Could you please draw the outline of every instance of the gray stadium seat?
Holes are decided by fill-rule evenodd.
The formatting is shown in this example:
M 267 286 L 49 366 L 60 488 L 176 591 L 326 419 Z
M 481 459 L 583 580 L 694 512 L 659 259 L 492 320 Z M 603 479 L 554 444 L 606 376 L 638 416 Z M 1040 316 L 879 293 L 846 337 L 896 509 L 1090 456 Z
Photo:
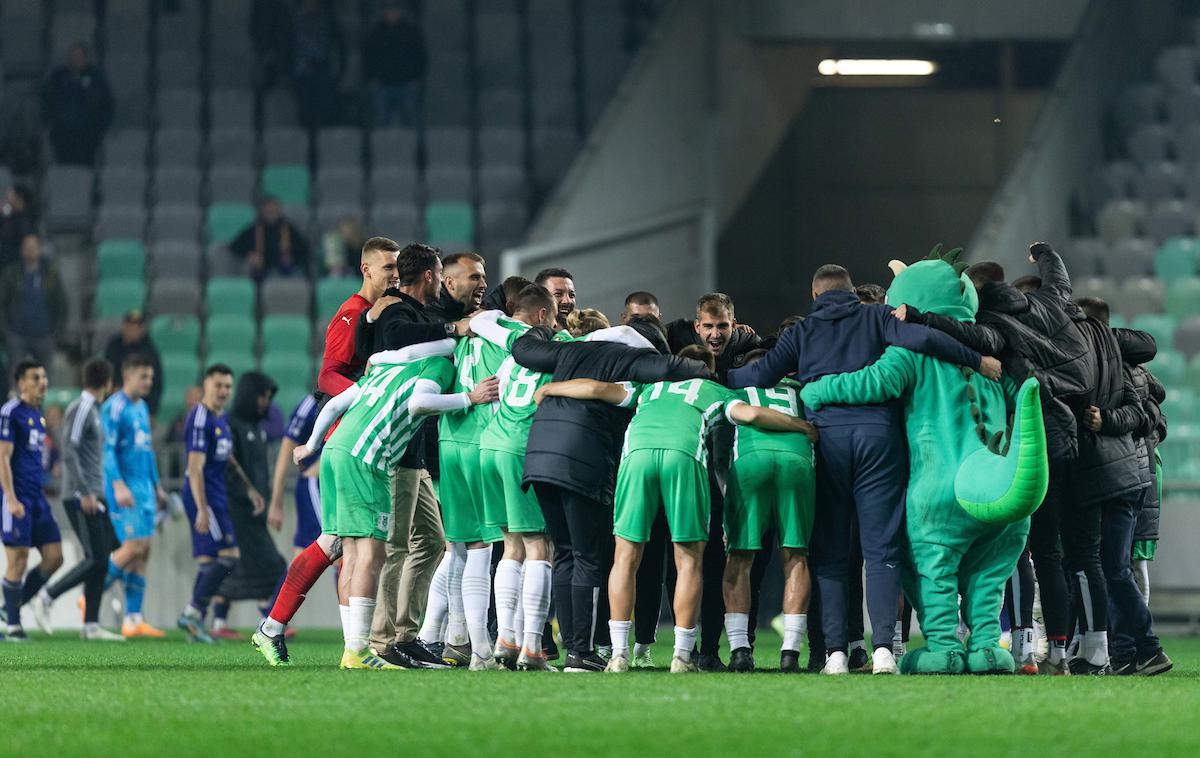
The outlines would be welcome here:
M 319 129 L 317 136 L 317 164 L 331 165 L 360 164 L 362 160 L 363 140 L 363 133 L 361 129 L 345 127 Z
M 1091 276 L 1101 273 L 1104 262 L 1110 254 L 1109 247 L 1105 241 L 1097 238 L 1072 238 L 1065 249 L 1064 258 L 1070 271 L 1073 276 Z
M 316 177 L 316 186 L 318 195 L 322 203 L 328 201 L 358 204 L 362 200 L 363 175 L 358 163 L 344 163 L 340 164 L 327 164 L 321 168 Z
M 250 164 L 234 165 L 234 164 L 215 166 L 209 171 L 209 201 L 214 203 L 219 202 L 245 203 L 254 204 L 257 181 L 257 174 Z
M 484 87 L 516 87 L 521 85 L 520 57 L 512 53 L 520 48 L 520 16 L 514 11 L 483 11 L 476 14 L 475 21 L 476 62 L 480 80 Z
M 145 235 L 147 220 L 147 214 L 145 208 L 140 204 L 118 205 L 106 204 L 100 207 L 93 233 L 95 239 L 115 238 L 136 239 L 142 239 Z
M 372 202 L 396 203 L 401 202 L 414 202 L 417 198 L 418 178 L 416 169 L 410 166 L 376 166 L 372 172 L 370 183 Z
M 1189 359 L 1200 352 L 1200 316 L 1193 316 L 1186 319 L 1177 327 L 1174 338 L 1175 348 L 1186 355 Z
M 201 302 L 200 287 L 195 278 L 167 277 L 158 277 L 151 284 L 148 310 L 153 315 L 195 315 L 199 312 Z
M 148 4 L 137 0 L 126 0 L 120 3 L 110 0 L 106 3 L 105 16 L 106 36 L 105 57 L 105 66 L 111 82 L 114 78 L 114 73 L 110 65 L 111 58 L 116 50 L 129 55 L 142 57 L 144 66 L 147 59 L 147 50 L 149 42 L 150 17 Z
M 523 99 L 519 90 L 515 89 L 491 89 L 481 92 L 479 104 L 480 124 L 485 128 L 520 128 L 523 122 Z
M 1119 289 L 1112 280 L 1106 277 L 1085 277 L 1072 282 L 1073 295 L 1076 299 L 1085 296 L 1093 296 L 1098 297 L 1110 303 L 1115 303 L 1119 297 Z
M 330 202 L 322 202 L 317 208 L 317 226 L 320 233 L 324 233 L 336 229 L 340 220 L 346 217 L 363 218 L 363 207 L 357 202 L 339 202 L 335 200 Z
M 1144 165 L 1168 160 L 1171 156 L 1171 133 L 1169 128 L 1160 124 L 1148 124 L 1137 128 L 1130 136 L 1127 142 L 1129 153 L 1132 159 L 1139 164 Z
M 160 89 L 157 96 L 156 111 L 160 128 L 175 128 L 196 130 L 200 129 L 201 92 L 197 89 Z
M 572 18 L 572 0 L 529 0 L 528 16 L 530 46 L 529 51 L 530 71 L 535 94 L 534 101 L 535 105 L 545 89 L 567 89 L 573 85 L 575 65 L 574 36 L 574 26 Z
M 244 129 L 249 130 L 254 128 L 254 104 L 252 92 L 246 89 L 215 89 L 210 93 L 209 110 L 211 127 L 215 129 L 222 128 Z
M 478 137 L 480 162 L 482 166 L 495 165 L 523 165 L 524 159 L 524 132 L 520 129 L 485 129 L 480 131 Z
M 385 203 L 372 206 L 367 227 L 367 235 L 382 235 L 398 240 L 409 240 L 418 238 L 419 212 L 414 204 Z
M 3 51 L 3 57 L 6 71 L 13 75 L 38 76 L 44 74 L 43 51 L 42 45 L 43 5 L 42 0 L 5 0 L 0 6 L 0 47 Z
M 200 171 L 193 166 L 185 166 L 181 165 L 173 166 L 161 166 L 155 173 L 152 195 L 156 204 L 196 204 L 200 202 L 200 190 L 202 179 Z
M 243 261 L 239 260 L 224 244 L 213 244 L 208 247 L 205 259 L 209 277 L 222 276 L 241 276 L 246 274 L 246 267 Z
M 167 164 L 171 165 L 194 166 L 198 164 L 201 141 L 201 134 L 196 128 L 191 129 L 160 129 L 155 136 L 155 155 L 159 165 Z
M 534 179 L 542 189 L 549 189 L 566 173 L 579 149 L 579 139 L 574 129 L 545 129 L 534 131 L 533 165 Z
M 424 4 L 423 25 L 428 30 L 436 30 L 441 44 L 447 49 L 465 52 L 467 37 L 466 19 L 468 15 L 465 0 L 441 0 L 435 3 Z
M 285 205 L 283 209 L 283 215 L 307 236 L 311 220 L 311 214 L 308 205 Z
M 425 105 L 425 120 L 427 127 L 457 127 L 470 122 L 470 100 L 464 85 L 451 86 L 447 84 L 427 90 Z
M 1144 313 L 1161 313 L 1163 306 L 1163 282 L 1150 277 L 1135 276 L 1126 280 L 1121 284 L 1118 298 L 1116 303 L 1109 303 L 1114 310 L 1118 311 L 1131 318 Z
M 427 159 L 430 166 L 466 166 L 470 165 L 471 149 L 471 139 L 469 130 L 463 127 L 439 127 L 426 130 L 426 147 Z
M 1159 202 L 1152 206 L 1145 223 L 1146 235 L 1160 243 L 1169 238 L 1179 236 L 1191 236 L 1194 232 L 1196 209 L 1190 202 L 1174 199 L 1167 199 Z
M 308 165 L 308 138 L 304 130 L 296 127 L 270 127 L 264 131 L 263 142 L 265 157 L 265 162 L 276 164 L 295 164 Z
M 94 175 L 92 169 L 83 167 L 53 165 L 47 170 L 45 189 L 46 201 L 45 220 L 47 231 L 52 233 L 86 231 L 92 227 L 92 213 L 91 206 Z
M 1177 91 L 1185 90 L 1197 83 L 1197 60 L 1195 48 L 1187 46 L 1175 46 L 1164 49 L 1158 56 L 1155 62 L 1155 69 L 1158 79 Z
M 1169 96 L 1167 103 L 1167 110 L 1170 124 L 1174 129 L 1179 129 L 1200 119 L 1200 87 L 1194 85 L 1186 90 L 1172 92 Z
M 246 0 L 213 0 L 211 5 L 210 21 L 212 32 L 209 49 L 213 85 L 221 87 L 234 87 L 245 86 L 248 72 L 252 70 L 254 59 L 250 38 L 246 31 Z
M 107 134 L 104 145 L 104 156 L 106 165 L 121 164 L 134 167 L 142 167 L 146 162 L 147 153 L 149 142 L 149 135 L 145 129 L 124 129 Z
M 201 212 L 198 204 L 159 205 L 155 208 L 151 223 L 152 235 L 155 241 L 176 240 L 188 241 L 198 239 L 201 225 Z
M 147 174 L 140 164 L 136 166 L 116 165 L 107 165 L 101 173 L 100 182 L 100 196 L 104 204 L 133 205 L 139 205 L 144 204 L 147 184 Z
M 381 166 L 410 166 L 415 163 L 417 139 L 415 131 L 410 129 L 396 128 L 375 129 L 370 136 L 371 164 L 376 170 Z
M 1194 166 L 1200 162 L 1200 123 L 1194 123 L 1182 127 L 1175 133 L 1175 151 L 1180 162 L 1188 167 Z
M 1099 236 L 1107 241 L 1112 242 L 1119 239 L 1137 236 L 1146 218 L 1147 212 L 1145 204 L 1137 200 L 1120 199 L 1107 202 L 1096 215 L 1096 227 Z
M 194 88 L 199 86 L 199 74 L 201 55 L 196 49 L 189 49 L 188 44 L 180 44 L 179 47 L 159 48 L 156 68 L 158 85 L 161 93 L 163 88 Z M 188 36 L 180 39 L 181 43 L 186 39 L 193 47 L 196 31 L 192 30 Z M 160 40 L 164 38 L 160 35 Z
M 523 238 L 527 221 L 527 215 L 523 204 L 511 202 L 486 202 L 481 206 L 480 213 L 481 239 L 483 247 L 491 253 L 517 244 Z
M 292 93 L 285 87 L 276 87 L 266 93 L 264 97 L 263 112 L 264 127 L 268 128 L 277 127 L 293 127 L 299 124 L 295 99 Z
M 147 55 L 145 50 L 131 50 L 121 47 L 116 49 L 110 48 L 105 54 L 104 68 L 112 90 L 115 102 L 114 111 L 114 121 L 119 126 L 126 125 L 140 127 L 145 125 L 148 112 L 147 77 Z
M 228 165 L 240 167 L 249 167 L 253 165 L 254 160 L 256 137 L 251 128 L 237 128 L 215 129 L 209 133 L 209 155 L 214 166 Z
M 430 166 L 426 173 L 425 180 L 428 197 L 431 201 L 451 201 L 472 202 L 472 186 L 471 171 L 463 166 Z
M 556 87 L 543 89 L 536 92 L 532 100 L 533 110 L 533 122 L 535 127 L 570 128 L 576 124 L 576 104 L 574 90 L 565 87 L 561 88 Z
M 1163 162 L 1146 165 L 1135 178 L 1134 182 L 1135 196 L 1152 205 L 1160 201 L 1179 197 L 1183 191 L 1185 175 L 1178 164 L 1171 162 Z
M 1127 238 L 1113 243 L 1109 255 L 1104 262 L 1104 273 L 1114 281 L 1121 282 L 1130 277 L 1142 277 L 1153 273 L 1153 263 L 1157 246 L 1152 240 L 1138 238 Z
M 312 294 L 312 286 L 306 279 L 299 277 L 269 277 L 262 285 L 260 292 L 260 301 L 264 316 L 289 314 L 309 316 Z
M 1143 123 L 1152 123 L 1161 121 L 1166 107 L 1167 96 L 1165 87 L 1159 83 L 1147 82 L 1132 85 L 1124 90 L 1118 99 L 1115 109 L 1118 123 L 1122 134 L 1129 134 L 1137 126 Z
M 197 280 L 200 275 L 204 260 L 203 252 L 199 244 L 192 240 L 164 240 L 153 245 L 151 249 L 151 260 L 153 269 L 159 277 L 187 277 Z
M 527 188 L 524 169 L 516 166 L 486 165 L 480 169 L 479 177 L 480 193 L 483 201 L 522 201 L 526 198 Z

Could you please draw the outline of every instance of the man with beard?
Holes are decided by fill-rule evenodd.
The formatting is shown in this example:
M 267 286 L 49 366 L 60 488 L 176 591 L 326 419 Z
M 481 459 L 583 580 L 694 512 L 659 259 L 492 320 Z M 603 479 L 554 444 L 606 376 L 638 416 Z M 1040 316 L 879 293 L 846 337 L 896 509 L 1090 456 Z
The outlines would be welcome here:
M 546 288 L 556 302 L 558 328 L 566 329 L 566 316 L 576 309 L 576 293 L 573 274 L 563 268 L 552 267 L 541 270 L 535 277 L 533 282 Z

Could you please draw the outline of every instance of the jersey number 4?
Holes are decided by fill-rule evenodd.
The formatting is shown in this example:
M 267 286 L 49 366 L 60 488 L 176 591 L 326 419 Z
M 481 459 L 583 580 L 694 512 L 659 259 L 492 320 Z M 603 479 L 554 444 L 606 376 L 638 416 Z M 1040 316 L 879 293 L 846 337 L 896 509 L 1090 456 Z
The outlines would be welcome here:
M 648 398 L 654 400 L 660 397 L 665 386 L 667 393 L 683 395 L 686 403 L 690 405 L 694 404 L 699 395 L 702 384 L 702 379 L 690 379 L 685 381 L 675 382 L 655 382 Z

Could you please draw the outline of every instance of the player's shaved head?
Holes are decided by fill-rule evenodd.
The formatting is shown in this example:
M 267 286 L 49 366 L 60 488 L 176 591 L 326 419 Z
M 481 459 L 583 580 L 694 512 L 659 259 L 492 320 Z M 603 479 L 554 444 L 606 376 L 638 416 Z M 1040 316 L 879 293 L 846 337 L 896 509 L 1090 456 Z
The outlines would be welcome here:
M 692 359 L 702 362 L 708 369 L 711 373 L 715 371 L 715 354 L 704 346 L 698 345 L 688 345 L 681 349 L 678 354 L 679 357 Z
M 828 291 L 837 291 L 854 292 L 854 286 L 850 274 L 844 267 L 834 264 L 827 264 L 818 268 L 812 279 L 812 291 L 814 298 Z
M 993 261 L 983 261 L 974 264 L 967 268 L 965 272 L 972 283 L 977 290 L 981 289 L 986 283 L 991 282 L 999 283 L 1004 281 L 1005 277 L 1005 273 L 1003 267 L 999 264 Z
M 466 307 L 469 312 L 479 308 L 486 293 L 486 284 L 485 261 L 483 257 L 473 252 L 460 252 L 446 256 L 442 259 L 444 283 L 447 290 L 452 298 Z
M 652 293 L 645 291 L 636 291 L 627 295 L 621 315 L 621 322 L 628 324 L 634 317 L 652 317 L 656 319 L 661 319 L 661 309 L 657 297 Z
M 513 317 L 532 326 L 547 326 L 554 327 L 556 323 L 557 308 L 554 299 L 547 289 L 539 285 L 530 283 L 519 292 L 513 301 Z
M 360 258 L 360 262 L 367 262 L 379 253 L 390 253 L 393 258 L 400 252 L 401 246 L 396 242 L 388 238 L 380 236 L 376 236 L 366 240 L 363 245 Z

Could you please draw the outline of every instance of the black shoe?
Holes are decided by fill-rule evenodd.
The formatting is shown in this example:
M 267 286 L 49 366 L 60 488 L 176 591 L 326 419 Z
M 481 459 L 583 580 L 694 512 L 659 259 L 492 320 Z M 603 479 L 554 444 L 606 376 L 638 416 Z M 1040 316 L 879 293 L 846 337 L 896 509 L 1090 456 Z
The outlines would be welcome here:
M 1152 676 L 1167 672 L 1173 668 L 1173 663 L 1162 649 L 1160 648 L 1155 654 L 1146 660 L 1135 663 L 1133 674 L 1141 676 Z
M 423 643 L 432 654 L 441 662 L 444 651 L 445 645 L 444 641 L 438 641 L 436 642 Z
M 1100 665 L 1091 664 L 1086 658 L 1079 657 L 1071 660 L 1069 664 L 1069 668 L 1072 675 L 1081 676 L 1099 676 L 1110 675 L 1114 672 L 1108 664 Z
M 871 671 L 871 662 L 865 649 L 856 647 L 850 650 L 848 658 L 848 667 L 850 671 L 856 672 Z
M 563 671 L 570 673 L 582 673 L 603 672 L 607 664 L 602 658 L 593 651 L 583 654 L 572 652 L 567 653 L 565 664 Z
M 384 660 L 395 665 L 410 669 L 445 669 L 449 667 L 438 658 L 429 659 L 415 657 L 411 651 L 415 648 L 423 654 L 432 657 L 432 652 L 417 640 L 404 643 L 393 643 L 379 656 Z
M 29 638 L 23 628 L 16 628 L 18 629 L 8 631 L 5 641 L 10 642 L 21 643 L 28 642 Z
M 725 664 L 721 660 L 719 655 L 700 655 L 695 658 L 698 667 L 701 671 L 708 672 L 725 672 L 729 670 Z
M 554 638 L 553 628 L 549 622 L 544 625 L 543 638 L 543 646 L 542 651 L 545 656 L 547 661 L 556 661 L 561 657 L 560 651 Z
M 728 670 L 732 672 L 745 673 L 753 672 L 755 669 L 755 661 L 751 649 L 747 647 L 732 650 Z
M 799 651 L 782 650 L 780 658 L 780 670 L 784 673 L 800 673 L 799 658 Z
M 1111 668 L 1111 674 L 1119 676 L 1126 676 L 1133 675 L 1136 670 L 1135 662 L 1131 660 L 1125 661 L 1120 661 L 1113 659 L 1110 664 Z
M 441 659 L 442 647 L 441 643 L 433 643 L 438 645 L 437 651 L 418 637 L 410 641 L 401 643 L 394 643 L 391 647 L 410 658 L 414 663 L 423 664 L 430 668 L 447 668 Z
M 818 651 L 810 651 L 809 657 L 806 669 L 807 673 L 820 673 L 824 668 L 826 660 L 825 653 Z

